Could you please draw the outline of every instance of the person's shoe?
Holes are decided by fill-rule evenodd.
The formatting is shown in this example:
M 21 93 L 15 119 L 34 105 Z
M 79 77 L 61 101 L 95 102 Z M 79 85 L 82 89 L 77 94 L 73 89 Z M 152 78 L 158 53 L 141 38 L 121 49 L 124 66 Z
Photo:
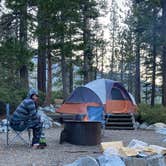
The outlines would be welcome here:
M 46 148 L 38 143 L 34 144 L 32 146 L 33 149 L 42 149 Z
M 39 145 L 39 143 L 34 143 L 36 144 L 32 144 L 32 148 L 35 149 L 37 149 Z

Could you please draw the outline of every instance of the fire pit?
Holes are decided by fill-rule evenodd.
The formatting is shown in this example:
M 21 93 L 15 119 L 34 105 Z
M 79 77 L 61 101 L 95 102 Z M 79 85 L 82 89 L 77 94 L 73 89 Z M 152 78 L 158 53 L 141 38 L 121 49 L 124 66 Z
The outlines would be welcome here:
M 100 144 L 101 140 L 101 124 L 100 122 L 90 121 L 64 121 L 64 130 L 61 132 L 60 143 L 66 142 L 64 141 L 71 143 L 71 144 L 80 145 L 95 145 Z

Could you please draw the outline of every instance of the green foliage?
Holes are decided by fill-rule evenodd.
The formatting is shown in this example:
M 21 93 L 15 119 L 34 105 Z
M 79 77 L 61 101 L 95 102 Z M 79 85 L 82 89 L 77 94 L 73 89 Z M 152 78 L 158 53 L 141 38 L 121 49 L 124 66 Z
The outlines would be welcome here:
M 39 91 L 39 104 L 41 107 L 44 103 L 46 94 L 41 91 Z
M 149 124 L 151 124 L 159 122 L 166 123 L 166 108 L 161 105 L 156 105 L 153 107 L 149 106 L 151 105 L 144 104 L 140 104 L 138 107 L 138 112 L 140 116 L 142 122 L 143 121 L 144 121 L 148 123 Z
M 19 72 L 20 67 L 24 64 L 29 65 L 29 63 L 31 56 L 31 52 L 27 49 L 23 49 L 23 55 L 20 54 L 21 47 L 22 47 L 20 43 L 17 39 L 13 38 L 8 39 L 8 40 L 1 42 L 0 49 L 0 55 L 1 59 L 0 64 L 0 94 L 1 98 L 0 101 L 4 102 L 5 103 L 10 103 L 11 106 L 12 104 L 12 111 L 14 110 L 21 101 L 22 99 L 26 97 L 27 93 L 27 90 L 23 88 L 21 88 L 21 82 Z
M 14 111 L 15 109 L 21 101 L 25 98 L 27 94 L 27 90 L 25 89 L 17 89 L 12 87 L 1 85 L 0 88 L 0 94 L 1 98 L 0 101 L 5 104 L 5 103 L 9 103 L 10 105 L 11 111 Z M 5 114 L 5 108 L 4 105 L 2 109 L 2 105 L 0 105 L 0 114 Z
M 51 103 L 54 103 L 54 100 L 57 99 L 62 99 L 63 98 L 63 94 L 62 90 L 58 90 L 60 91 L 56 91 L 52 92 L 52 96 Z

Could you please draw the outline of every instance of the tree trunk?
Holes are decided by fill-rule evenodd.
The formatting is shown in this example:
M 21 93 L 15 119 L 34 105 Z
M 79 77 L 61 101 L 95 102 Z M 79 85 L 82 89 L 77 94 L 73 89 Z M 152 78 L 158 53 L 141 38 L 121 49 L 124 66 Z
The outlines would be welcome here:
M 153 48 L 153 53 L 152 51 L 153 60 L 152 75 L 152 87 L 151 102 L 151 106 L 154 106 L 155 101 L 154 103 L 155 99 L 155 88 L 156 84 L 155 86 L 156 72 L 156 46 L 154 43 Z
M 166 0 L 162 0 L 162 34 L 161 36 L 163 37 L 162 42 L 162 69 L 163 83 L 163 87 L 161 88 L 163 88 L 162 92 L 163 90 L 162 99 L 162 103 L 165 107 L 166 105 Z
M 101 60 L 101 78 L 103 78 L 104 77 L 104 56 L 102 52 L 101 58 L 103 59 Z M 103 51 L 102 51 L 103 52 Z
M 29 85 L 28 74 L 28 69 L 26 65 L 22 65 L 20 69 L 20 77 L 21 83 L 21 87 L 27 89 Z
M 132 76 L 134 69 L 133 71 L 132 65 L 133 64 L 129 63 L 129 69 L 128 82 L 128 90 L 132 95 L 133 91 L 133 81 L 134 83 L 133 78 L 133 74 Z
M 145 84 L 146 82 L 145 87 L 145 103 L 148 104 L 148 98 L 149 100 L 148 93 L 148 83 L 147 85 L 148 79 L 148 68 L 146 66 L 145 71 Z M 146 57 L 145 57 L 145 61 L 146 63 L 148 58 Z
M 39 30 L 38 39 L 38 69 L 37 74 L 38 78 L 37 82 L 38 80 L 38 90 L 43 91 L 41 92 L 46 93 L 46 35 L 43 31 L 45 28 L 45 24 L 44 13 L 42 8 L 39 4 L 38 11 L 38 26 Z
M 139 104 L 141 101 L 140 89 L 141 91 L 140 86 L 140 34 L 141 33 L 137 32 L 136 41 L 136 69 L 135 84 L 135 92 L 136 102 Z
M 113 27 L 112 40 L 112 46 L 111 59 L 110 73 L 110 77 L 114 77 L 114 64 L 115 62 L 114 61 L 115 57 L 114 59 L 115 53 L 115 31 Z
M 45 101 L 45 105 L 50 105 L 51 104 L 51 100 L 52 92 L 51 94 L 52 90 L 52 61 L 51 57 L 50 42 L 50 38 L 48 38 L 48 42 L 47 47 L 48 45 L 47 52 L 47 64 L 48 68 L 47 77 L 47 89 Z
M 27 4 L 28 3 L 24 2 L 21 9 L 20 10 L 20 29 L 19 36 L 21 48 L 20 53 L 20 58 L 21 60 L 24 53 L 25 55 L 25 51 L 23 50 L 27 49 Z M 22 88 L 26 88 L 27 89 L 29 85 L 28 74 L 28 69 L 26 64 L 22 64 L 22 66 L 20 68 L 20 76 L 21 86 Z
M 68 77 L 67 76 L 67 67 L 65 55 L 64 44 L 65 46 L 64 39 L 64 35 L 62 32 L 61 41 L 61 64 L 62 74 L 62 78 L 63 92 L 63 99 L 65 100 L 68 96 L 67 81 Z
M 96 66 L 94 70 L 94 79 L 98 78 L 97 77 L 97 74 L 99 63 L 98 50 L 96 46 L 95 51 L 95 56 L 96 62 Z
M 70 47 L 69 52 L 70 57 L 68 58 L 70 58 L 69 63 L 69 95 L 73 90 L 73 70 L 74 72 L 73 66 L 72 55 L 72 51 Z M 72 46 L 72 37 L 70 33 L 70 43 Z
M 120 70 L 120 81 L 123 82 L 124 76 L 124 71 L 123 67 L 124 65 L 124 61 L 123 48 L 123 42 L 121 48 L 121 49 L 120 53 L 121 51 L 121 57 Z
M 67 92 L 67 68 L 64 52 L 62 47 L 61 54 L 61 61 L 62 73 L 62 77 L 63 91 L 63 99 L 66 99 L 68 95 Z
M 153 39 L 152 48 L 153 46 L 152 55 L 153 60 L 152 71 L 152 87 L 151 102 L 151 106 L 154 106 L 155 102 L 155 88 L 156 84 L 155 86 L 156 72 L 156 58 L 157 54 L 156 49 L 156 39 L 157 41 L 156 34 L 156 23 L 157 11 L 158 10 L 154 9 L 153 14 L 153 20 L 154 18 L 153 27 Z
M 70 66 L 70 70 L 69 73 L 70 77 L 69 75 L 70 81 L 70 85 L 69 92 L 71 93 L 73 90 L 73 66 L 71 62 Z
M 90 76 L 91 78 L 91 72 L 90 74 L 91 68 L 90 63 L 92 55 L 92 54 L 90 46 L 90 32 L 89 17 L 88 19 L 86 12 L 87 14 L 87 8 L 86 3 L 83 8 L 83 37 L 84 49 L 83 53 L 84 59 L 83 72 L 84 70 L 83 74 L 84 72 L 84 84 L 88 83 L 91 79 Z
M 133 75 L 135 75 L 135 66 L 132 64 L 134 64 L 133 59 L 130 59 L 133 58 L 133 57 L 130 56 L 132 55 L 134 55 L 133 46 L 133 42 L 132 44 L 133 38 L 132 32 L 128 34 L 128 38 L 127 41 L 128 39 L 128 44 L 129 46 L 127 52 L 127 56 L 129 56 L 131 57 L 129 60 L 128 63 L 128 72 L 129 70 L 128 79 L 128 91 L 132 94 L 134 94 L 133 89 L 134 85 L 133 87 L 134 84 Z M 122 53 L 123 55 L 123 52 Z M 124 80 L 124 77 L 123 78 Z

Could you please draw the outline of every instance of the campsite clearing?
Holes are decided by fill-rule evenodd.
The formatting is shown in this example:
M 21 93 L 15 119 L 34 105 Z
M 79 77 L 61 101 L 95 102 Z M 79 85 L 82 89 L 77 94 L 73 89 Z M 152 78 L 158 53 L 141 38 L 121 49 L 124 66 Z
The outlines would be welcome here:
M 43 150 L 35 150 L 28 148 L 24 145 L 23 145 L 19 142 L 13 145 L 7 149 L 5 146 L 6 133 L 0 133 L 0 166 L 9 166 L 7 165 L 14 166 L 62 166 L 65 164 L 71 163 L 80 157 L 87 156 L 87 155 L 95 157 L 101 155 L 101 153 L 100 146 L 82 146 L 74 145 L 67 143 L 59 144 L 59 142 L 60 134 L 62 130 L 61 126 L 60 128 L 56 128 L 46 129 L 45 132 L 48 146 Z M 105 130 L 102 139 L 103 142 L 110 141 L 123 141 L 125 146 L 126 145 L 133 139 L 135 139 L 143 141 L 149 144 L 152 144 L 161 146 L 166 147 L 166 143 L 163 142 L 164 138 L 166 138 L 166 136 L 159 134 L 155 133 L 155 131 L 149 130 Z M 25 133 L 25 137 L 26 135 L 28 133 Z

